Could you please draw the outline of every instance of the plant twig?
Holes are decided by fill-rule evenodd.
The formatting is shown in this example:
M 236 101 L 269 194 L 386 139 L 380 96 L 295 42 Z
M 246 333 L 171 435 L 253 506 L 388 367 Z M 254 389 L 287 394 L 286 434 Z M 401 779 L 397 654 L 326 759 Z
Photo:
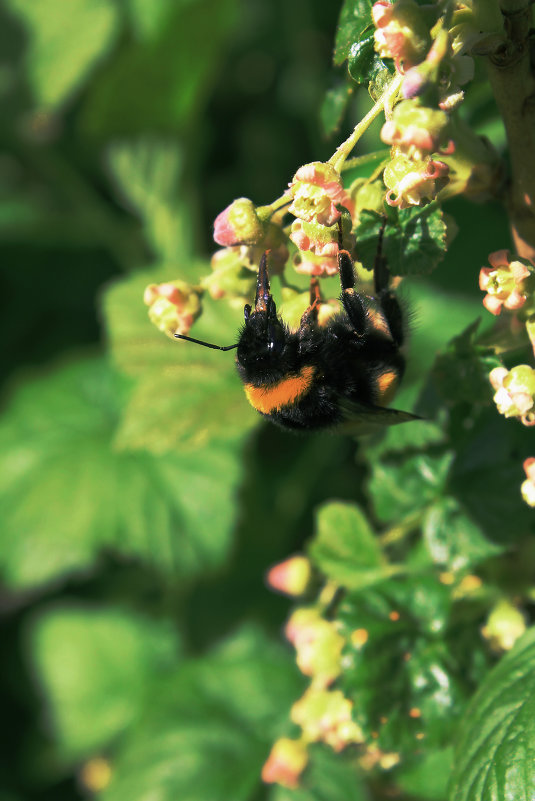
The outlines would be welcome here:
M 509 192 L 508 203 L 513 237 L 518 254 L 535 262 L 535 77 L 531 68 L 529 43 L 531 16 L 529 0 L 501 0 L 500 7 L 503 18 L 504 35 L 488 58 L 489 77 L 496 101 L 504 122 L 509 146 L 512 172 L 512 180 Z

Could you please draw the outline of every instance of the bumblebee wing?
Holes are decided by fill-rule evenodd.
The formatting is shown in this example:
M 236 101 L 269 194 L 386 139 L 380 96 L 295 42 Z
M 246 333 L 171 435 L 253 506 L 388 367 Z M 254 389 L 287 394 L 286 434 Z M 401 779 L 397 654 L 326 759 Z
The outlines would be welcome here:
M 340 400 L 340 408 L 343 415 L 343 419 L 337 430 L 350 434 L 359 434 L 373 433 L 384 427 L 412 421 L 421 420 L 422 418 L 405 411 L 366 404 L 344 398 Z

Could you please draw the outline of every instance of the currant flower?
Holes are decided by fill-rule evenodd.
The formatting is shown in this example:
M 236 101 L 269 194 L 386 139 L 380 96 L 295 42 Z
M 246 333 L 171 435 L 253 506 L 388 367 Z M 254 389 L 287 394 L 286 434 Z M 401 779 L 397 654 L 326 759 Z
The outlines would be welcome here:
M 528 365 L 518 365 L 509 370 L 502 367 L 494 368 L 489 375 L 489 379 L 492 386 L 496 391 L 494 398 L 498 411 L 506 417 L 515 417 L 527 426 L 535 425 L 535 370 Z
M 295 789 L 299 787 L 299 779 L 308 762 L 308 754 L 306 744 L 301 740 L 295 740 L 287 738 L 280 738 L 274 743 L 269 756 L 262 769 L 261 776 L 262 780 L 267 783 L 276 783 L 290 789 Z
M 293 265 L 296 272 L 314 277 L 324 277 L 337 275 L 338 271 L 338 261 L 337 254 L 317 256 L 308 251 L 301 251 L 293 256 Z
M 375 40 L 375 48 L 380 56 L 394 59 L 398 70 L 407 69 L 423 60 L 431 44 L 428 27 L 419 7 L 414 0 L 399 0 L 393 5 L 387 0 L 379 0 L 372 6 L 372 16 L 376 29 L 374 36 Z
M 410 159 L 405 155 L 399 154 L 390 161 L 383 173 L 383 180 L 388 190 L 385 199 L 388 204 L 402 209 L 418 205 L 425 199 L 430 200 L 434 198 L 439 190 L 445 186 L 448 180 L 449 168 L 444 162 L 428 158 L 424 161 L 416 162 Z
M 323 742 L 331 747 L 334 751 L 339 752 L 350 744 L 365 742 L 362 730 L 352 719 L 352 702 L 344 696 L 340 690 L 332 691 L 310 687 L 298 702 L 294 704 L 291 711 L 291 720 L 301 727 L 304 739 L 309 742 Z
M 524 500 L 530 507 L 535 507 L 535 457 L 530 457 L 523 462 L 523 468 L 527 477 L 521 486 L 521 493 Z
M 144 293 L 144 302 L 149 308 L 148 312 L 150 321 L 161 331 L 171 338 L 177 333 L 187 335 L 191 327 L 201 312 L 200 288 L 194 287 L 180 280 L 158 284 L 149 284 Z
M 421 161 L 425 156 L 437 151 L 446 156 L 454 151 L 454 144 L 447 134 L 449 119 L 447 113 L 439 109 L 433 109 L 420 104 L 418 99 L 402 100 L 395 106 L 391 120 L 387 120 L 384 124 L 381 131 L 381 137 L 384 142 L 398 148 L 409 157 Z
M 314 222 L 308 223 L 299 219 L 295 219 L 291 227 L 290 238 L 301 251 L 309 251 L 319 256 L 336 256 L 339 250 L 338 239 L 338 232 L 334 226 L 325 226 Z
M 292 614 L 286 626 L 285 631 L 287 638 L 295 646 L 297 665 L 304 675 L 311 676 L 315 687 L 326 687 L 334 681 L 341 672 L 341 654 L 345 641 L 336 628 L 336 624 L 322 618 L 318 610 L 313 607 L 300 607 Z
M 297 218 L 308 223 L 315 223 L 325 226 L 332 226 L 339 218 L 341 213 L 337 206 L 343 206 L 352 214 L 353 205 L 349 196 L 342 184 L 341 178 L 337 170 L 329 163 L 313 162 L 299 168 L 289 186 L 288 194 L 293 200 L 288 210 Z
M 520 260 L 512 260 L 510 252 L 506 250 L 500 250 L 489 254 L 490 268 L 481 268 L 479 279 L 479 288 L 487 293 L 482 303 L 488 311 L 495 315 L 499 315 L 503 307 L 509 310 L 518 310 L 526 303 L 527 297 L 526 279 L 534 273 L 533 268 Z

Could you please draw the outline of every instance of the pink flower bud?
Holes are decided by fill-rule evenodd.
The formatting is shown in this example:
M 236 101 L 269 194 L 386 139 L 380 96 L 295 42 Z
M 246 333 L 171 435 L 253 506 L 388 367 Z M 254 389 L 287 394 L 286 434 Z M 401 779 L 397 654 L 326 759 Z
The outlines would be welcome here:
M 310 561 L 307 557 L 298 555 L 288 559 L 283 562 L 276 565 L 269 570 L 266 577 L 267 583 L 275 590 L 287 595 L 296 597 L 302 595 L 306 591 L 312 576 L 312 569 Z
M 488 293 L 483 300 L 483 306 L 494 315 L 500 315 L 503 306 L 509 310 L 517 310 L 525 304 L 527 297 L 527 290 L 526 279 L 534 273 L 533 268 L 518 260 L 512 261 L 508 250 L 500 250 L 489 255 L 490 268 L 481 268 L 479 279 L 480 289 Z
M 294 199 L 288 210 L 298 218 L 309 223 L 317 223 L 324 226 L 332 226 L 339 218 L 341 214 L 336 205 L 341 205 L 353 213 L 353 204 L 348 194 L 344 188 L 339 173 L 328 163 L 314 162 L 300 167 L 296 173 L 289 187 L 289 195 Z
M 264 227 L 257 215 L 255 207 L 252 201 L 246 198 L 239 198 L 233 202 L 217 216 L 214 222 L 214 240 L 221 246 L 232 246 L 240 244 L 255 244 L 263 239 Z
M 523 466 L 527 477 L 521 486 L 521 492 L 524 500 L 530 507 L 535 507 L 535 457 L 530 457 L 524 461 Z
M 338 752 L 350 744 L 364 742 L 363 730 L 352 720 L 352 702 L 344 696 L 340 690 L 332 691 L 310 687 L 299 701 L 294 704 L 291 711 L 291 720 L 302 728 L 304 739 L 310 742 L 324 742 Z
M 144 293 L 144 303 L 149 306 L 149 318 L 155 326 L 169 337 L 174 339 L 174 333 L 187 334 L 195 320 L 201 312 L 200 290 L 182 281 L 177 280 L 172 282 L 148 285 Z
M 262 769 L 261 778 L 265 783 L 276 783 L 290 789 L 296 789 L 299 785 L 299 779 L 308 762 L 308 754 L 306 745 L 303 741 L 286 738 L 281 738 L 274 743 L 269 756 Z
M 535 425 L 535 370 L 527 365 L 517 365 L 510 370 L 500 367 L 493 369 L 489 375 L 489 379 L 492 386 L 496 391 L 494 398 L 498 411 L 506 417 L 515 417 L 527 426 Z
M 285 631 L 287 637 L 297 650 L 296 659 L 298 667 L 305 675 L 314 677 L 315 687 L 326 687 L 336 679 L 341 670 L 341 652 L 346 642 L 336 629 L 336 624 L 322 618 L 318 610 L 312 607 L 303 607 L 296 610 L 289 619 Z

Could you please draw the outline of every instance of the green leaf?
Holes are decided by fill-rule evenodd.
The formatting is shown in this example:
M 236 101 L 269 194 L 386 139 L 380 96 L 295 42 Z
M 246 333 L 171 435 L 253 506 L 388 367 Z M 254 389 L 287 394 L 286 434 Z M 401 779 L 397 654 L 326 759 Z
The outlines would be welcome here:
M 27 29 L 29 45 L 27 55 L 29 78 L 38 103 L 43 106 L 56 107 L 64 103 L 83 83 L 94 68 L 110 51 L 117 37 L 119 24 L 117 5 L 111 0 L 68 0 L 68 13 L 63 5 L 54 0 L 8 0 L 8 6 L 24 23 Z
M 372 473 L 369 483 L 369 490 L 377 517 L 383 522 L 394 521 L 398 522 L 403 518 L 434 503 L 443 494 L 453 456 L 450 452 L 435 454 L 421 452 L 407 458 L 391 459 L 387 461 L 375 461 L 372 466 Z
M 460 728 L 456 745 L 450 795 L 451 801 L 508 801 L 512 799 L 532 799 L 535 795 L 535 628 L 531 628 L 488 675 L 469 706 Z
M 135 275 L 115 285 L 106 294 L 104 304 L 113 356 L 119 368 L 136 379 L 135 385 L 116 435 L 116 443 L 122 448 L 145 448 L 155 453 L 174 452 L 179 448 L 197 449 L 200 444 L 233 440 L 247 432 L 260 418 L 248 403 L 235 367 L 235 355 L 201 347 L 192 343 L 173 341 L 160 332 L 149 320 L 146 307 L 142 301 L 143 291 L 147 284 L 177 278 L 176 273 L 160 270 Z M 235 342 L 243 315 L 224 300 L 216 302 L 207 297 L 203 302 L 203 314 L 192 330 L 192 336 L 226 346 Z M 178 277 L 189 279 L 194 272 L 198 282 L 202 268 L 198 264 L 180 269 Z
M 335 65 L 340 65 L 349 57 L 351 48 L 354 43 L 360 41 L 364 31 L 373 24 L 371 14 L 372 0 L 344 0 L 339 19 L 335 39 L 335 47 L 333 60 Z
M 178 798 L 194 801 L 213 801 L 218 798 L 245 801 L 259 788 L 261 767 L 288 714 L 288 709 L 302 688 L 302 682 L 286 650 L 274 645 L 256 630 L 245 630 L 210 655 L 186 664 L 154 689 L 144 716 L 131 731 L 116 759 L 111 783 L 101 796 L 104 801 L 143 801 L 149 797 L 157 797 L 159 801 L 174 801 Z
M 419 799 L 425 799 L 425 801 L 447 801 L 447 788 L 453 762 L 453 749 L 449 747 L 441 750 L 432 751 L 424 755 L 424 757 L 403 768 L 396 775 L 396 784 L 406 793 Z
M 388 209 L 388 218 L 383 239 L 383 253 L 386 258 L 392 275 L 414 275 L 430 273 L 444 257 L 446 246 L 446 227 L 440 207 L 432 203 L 426 206 L 400 210 Z M 363 210 L 360 215 L 356 235 L 358 246 L 358 257 L 366 269 L 373 269 L 380 232 L 384 222 L 384 217 L 373 210 Z
M 134 40 L 126 43 L 92 84 L 83 113 L 82 124 L 86 131 L 94 137 L 126 136 L 158 131 L 175 135 L 189 132 L 205 103 L 207 91 L 219 65 L 223 47 L 233 26 L 237 7 L 236 0 L 183 0 L 173 5 L 172 12 L 156 35 L 145 41 Z
M 309 753 L 309 762 L 300 782 L 301 786 L 297 789 L 289 789 L 276 785 L 271 790 L 269 794 L 269 801 L 349 801 L 369 801 L 370 797 L 361 779 L 354 759 L 347 759 L 341 754 L 335 754 L 329 748 L 322 746 L 311 746 Z
M 172 17 L 172 13 L 173 9 L 176 4 L 176 0 L 126 0 L 127 5 L 132 22 L 137 34 L 144 39 L 154 39 L 160 34 L 163 28 Z
M 192 222 L 188 214 L 188 207 L 180 199 L 181 181 L 184 164 L 183 152 L 176 141 L 145 137 L 132 142 L 114 143 L 108 150 L 107 159 L 111 175 L 118 193 L 124 204 L 142 218 L 145 234 L 158 259 L 163 262 L 187 264 L 191 259 L 191 238 Z
M 490 404 L 493 392 L 488 377 L 492 369 L 502 364 L 495 355 L 491 348 L 480 346 L 474 341 L 479 325 L 479 319 L 471 324 L 459 335 L 452 340 L 445 352 L 438 355 L 432 370 L 431 378 L 436 390 L 448 405 L 463 402 L 473 405 L 477 403 Z
M 449 743 L 453 728 L 463 709 L 471 686 L 474 659 L 478 651 L 471 636 L 468 644 L 456 632 L 454 641 L 447 639 L 451 605 L 450 590 L 434 576 L 421 573 L 417 575 L 406 575 L 387 580 L 364 592 L 348 593 L 340 605 L 337 617 L 348 640 L 348 645 L 343 655 L 344 672 L 339 681 L 344 692 L 355 703 L 355 719 L 368 737 L 374 739 L 382 750 L 394 750 L 403 756 L 412 756 L 417 749 L 441 747 Z
M 461 509 L 456 501 L 451 498 L 446 498 L 433 505 L 426 515 L 423 527 L 423 534 L 426 545 L 433 562 L 454 571 L 472 567 L 486 559 L 501 553 L 503 549 L 486 539 L 483 532 Z
M 522 500 L 518 486 L 525 476 L 521 468 L 522 460 L 530 456 L 532 447 L 524 427 L 517 421 L 507 420 L 499 415 L 493 407 L 486 408 L 470 420 L 470 425 L 466 427 L 467 410 L 461 405 L 456 415 L 452 416 L 451 429 L 457 453 L 452 469 L 449 489 L 489 538 L 498 543 L 510 543 L 535 533 L 535 514 Z
M 169 625 L 119 610 L 70 605 L 42 609 L 29 631 L 32 656 L 60 752 L 64 760 L 71 762 L 105 749 L 134 722 L 144 703 L 147 689 L 158 682 L 160 677 L 176 664 L 177 652 L 176 634 Z
M 357 506 L 347 503 L 333 502 L 323 506 L 318 512 L 317 521 L 317 532 L 308 549 L 309 555 L 317 567 L 331 579 L 350 589 L 360 589 L 371 585 L 398 571 L 399 567 L 387 565 L 378 542 L 364 515 Z
M 363 34 L 362 38 L 354 42 L 351 46 L 348 59 L 348 70 L 349 74 L 357 84 L 367 84 L 373 81 L 379 73 L 386 70 L 387 77 L 389 73 L 388 67 L 375 50 L 374 29 L 372 30 Z
M 121 385 L 103 363 L 96 360 L 77 363 L 22 386 L 13 398 L 0 427 L 0 492 L 3 497 L 2 535 L 0 541 L 0 564 L 5 580 L 12 585 L 31 586 L 63 577 L 70 572 L 91 569 L 99 553 L 104 549 L 149 562 L 170 573 L 185 576 L 220 565 L 228 551 L 234 519 L 233 497 L 240 475 L 236 444 L 212 444 L 210 448 L 156 458 L 146 452 L 124 453 L 111 447 L 118 418 Z
M 352 93 L 350 88 L 347 83 L 343 83 L 327 91 L 321 106 L 320 113 L 320 117 L 323 131 L 326 136 L 330 136 L 338 130 L 346 110 L 350 98 Z

